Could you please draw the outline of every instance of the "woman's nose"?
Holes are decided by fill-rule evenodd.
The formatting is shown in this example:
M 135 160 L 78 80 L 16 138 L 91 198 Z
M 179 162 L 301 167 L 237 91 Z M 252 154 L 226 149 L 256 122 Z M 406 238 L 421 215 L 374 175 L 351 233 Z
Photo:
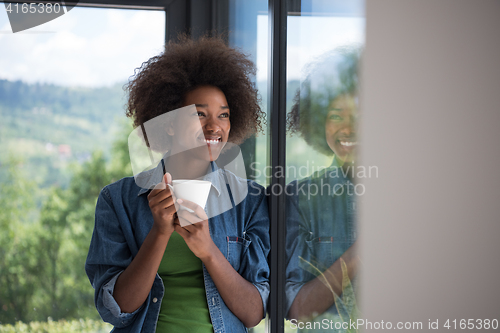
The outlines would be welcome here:
M 353 117 L 348 117 L 350 118 L 346 119 L 341 130 L 341 132 L 345 135 L 351 135 L 356 134 L 356 132 L 357 120 Z
M 215 133 L 221 130 L 221 127 L 217 118 L 212 117 L 208 117 L 206 120 L 205 126 L 206 130 L 211 131 L 209 132 Z
M 347 136 L 353 135 L 354 131 L 351 125 L 350 124 L 346 124 L 341 130 L 341 133 Z

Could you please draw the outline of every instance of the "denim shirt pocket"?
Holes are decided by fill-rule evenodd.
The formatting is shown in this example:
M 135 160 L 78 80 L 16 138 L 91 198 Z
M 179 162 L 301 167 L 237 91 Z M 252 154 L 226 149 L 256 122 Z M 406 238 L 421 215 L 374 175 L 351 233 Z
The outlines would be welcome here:
M 321 237 L 317 237 L 306 241 L 307 247 L 308 249 L 307 253 L 307 257 L 300 261 L 300 265 L 302 268 L 315 276 L 317 276 L 323 272 L 329 267 L 333 264 L 334 260 L 333 255 L 333 250 L 334 238 L 331 236 L 325 236 Z
M 251 241 L 246 239 L 242 237 L 232 236 L 227 236 L 227 259 L 232 266 L 236 271 L 239 271 L 242 255 L 247 251 Z

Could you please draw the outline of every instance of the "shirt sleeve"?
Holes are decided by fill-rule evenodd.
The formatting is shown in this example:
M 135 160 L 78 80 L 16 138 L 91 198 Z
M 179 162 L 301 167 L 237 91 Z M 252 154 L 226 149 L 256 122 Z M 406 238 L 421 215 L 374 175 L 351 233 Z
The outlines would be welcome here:
M 119 276 L 132 261 L 132 254 L 129 245 L 123 232 L 120 224 L 129 222 L 127 221 L 120 221 L 116 213 L 108 188 L 105 187 L 101 192 L 98 198 L 96 208 L 94 229 L 85 266 L 86 272 L 95 291 L 94 299 L 97 310 L 104 321 L 108 322 L 116 327 L 124 327 L 130 325 L 139 313 L 144 311 L 144 304 L 132 313 L 123 313 L 113 296 L 114 286 Z
M 242 269 L 240 273 L 243 277 L 254 285 L 259 292 L 262 299 L 264 312 L 263 317 L 267 311 L 267 306 L 270 290 L 269 280 L 270 272 L 268 262 L 268 257 L 270 249 L 269 222 L 268 208 L 264 188 L 254 182 L 250 182 L 248 194 L 248 201 L 250 205 L 245 210 L 245 219 L 247 220 L 244 237 L 251 241 L 245 255 L 242 259 L 241 265 Z
M 285 316 L 288 317 L 289 310 L 298 293 L 306 282 L 305 271 L 302 267 L 300 261 L 307 257 L 306 240 L 307 235 L 305 231 L 304 219 L 298 206 L 298 182 L 294 181 L 287 186 L 286 191 L 286 279 L 285 289 L 286 299 L 286 308 Z

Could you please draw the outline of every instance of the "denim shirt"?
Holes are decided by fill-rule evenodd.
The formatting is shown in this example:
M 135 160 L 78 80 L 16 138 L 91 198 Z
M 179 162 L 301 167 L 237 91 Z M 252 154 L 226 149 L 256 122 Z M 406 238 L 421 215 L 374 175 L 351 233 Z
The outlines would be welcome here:
M 286 248 L 287 259 L 286 280 L 286 314 L 300 290 L 305 283 L 315 278 L 329 267 L 353 244 L 357 237 L 356 220 L 356 198 L 354 185 L 336 163 L 335 159 L 331 166 L 320 171 L 305 179 L 291 182 L 286 188 L 287 200 L 286 204 L 287 214 L 287 225 Z M 334 303 L 326 312 L 338 313 Z
M 95 305 L 103 320 L 114 325 L 113 332 L 155 332 L 157 320 L 164 295 L 164 287 L 162 279 L 157 273 L 152 288 L 145 302 L 134 313 L 123 313 L 113 297 L 114 286 L 118 277 L 132 261 L 153 225 L 153 219 L 147 198 L 148 189 L 138 187 L 132 176 L 120 180 L 103 188 L 97 202 L 94 229 L 85 268 L 91 283 L 95 290 Z M 263 188 L 254 182 L 242 179 L 212 163 L 212 171 L 203 179 L 211 181 L 212 185 L 205 211 L 220 209 L 220 203 L 232 203 L 234 207 L 216 216 L 209 218 L 209 229 L 212 240 L 237 272 L 256 287 L 262 299 L 265 315 L 269 291 L 269 269 L 267 261 L 270 246 L 268 210 Z M 248 332 L 243 324 L 226 306 L 205 266 L 203 265 L 204 280 L 207 302 L 212 323 L 215 333 Z M 161 181 L 163 174 L 160 163 L 155 169 L 142 173 L 139 177 L 147 177 L 151 186 Z M 248 191 L 246 198 L 233 199 L 239 194 L 234 190 L 243 187 Z

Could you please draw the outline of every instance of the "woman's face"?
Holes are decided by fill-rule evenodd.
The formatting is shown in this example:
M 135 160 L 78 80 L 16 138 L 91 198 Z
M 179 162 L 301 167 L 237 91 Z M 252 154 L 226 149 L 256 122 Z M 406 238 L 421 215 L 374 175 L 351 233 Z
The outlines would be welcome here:
M 342 163 L 351 163 L 355 160 L 358 145 L 356 131 L 358 113 L 357 98 L 352 95 L 341 95 L 331 102 L 329 106 L 329 110 L 326 117 L 325 130 L 327 143 L 334 153 L 338 161 Z
M 222 149 L 228 140 L 230 129 L 230 112 L 226 98 L 224 94 L 219 88 L 212 86 L 200 86 L 189 92 L 184 97 L 183 106 L 196 105 L 196 112 L 180 113 L 173 129 L 174 135 L 174 144 L 177 145 L 173 150 L 182 150 L 187 151 L 197 147 L 202 148 L 193 150 L 193 153 L 200 157 L 213 161 L 217 159 Z

